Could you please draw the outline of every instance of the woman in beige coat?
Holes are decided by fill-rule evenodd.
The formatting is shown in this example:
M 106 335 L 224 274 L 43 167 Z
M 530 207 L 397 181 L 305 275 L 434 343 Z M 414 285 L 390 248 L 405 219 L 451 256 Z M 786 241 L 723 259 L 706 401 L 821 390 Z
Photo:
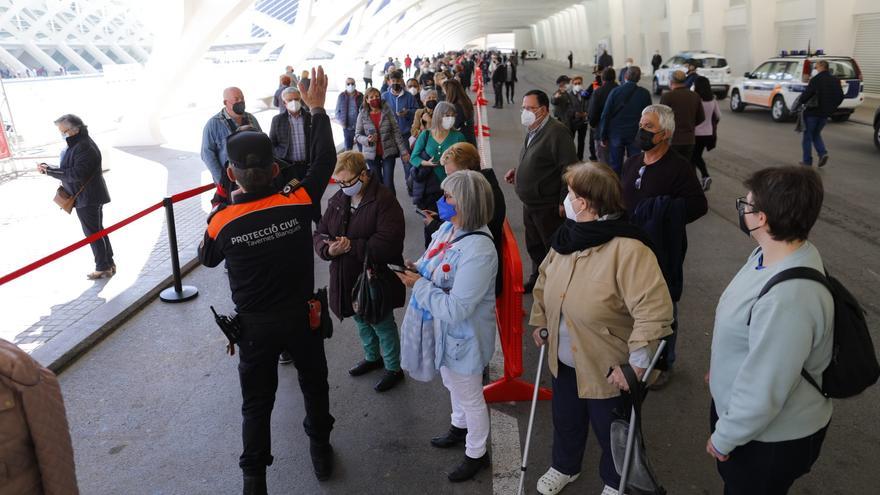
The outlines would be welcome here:
M 556 494 L 579 476 L 589 427 L 593 429 L 602 450 L 599 466 L 600 475 L 606 485 L 602 495 L 616 494 L 620 479 L 615 469 L 610 449 L 610 427 L 615 409 L 626 406 L 619 391 L 628 389 L 619 366 L 628 362 L 639 377 L 645 371 L 661 337 L 671 334 L 672 302 L 656 258 L 644 233 L 626 220 L 619 181 L 615 173 L 604 164 L 582 163 L 571 167 L 564 175 L 569 190 L 564 205 L 568 219 L 552 237 L 552 248 L 541 265 L 535 289 L 530 324 L 536 327 L 534 337 L 537 345 L 542 343 L 539 333 L 544 327 L 549 330 L 548 355 L 553 387 L 552 407 L 554 428 L 552 466 L 538 482 L 537 490 L 543 494 Z
M 73 451 L 59 383 L 54 373 L 43 367 L 15 345 L 0 338 L 0 495 L 76 495 L 78 491 L 75 472 Z

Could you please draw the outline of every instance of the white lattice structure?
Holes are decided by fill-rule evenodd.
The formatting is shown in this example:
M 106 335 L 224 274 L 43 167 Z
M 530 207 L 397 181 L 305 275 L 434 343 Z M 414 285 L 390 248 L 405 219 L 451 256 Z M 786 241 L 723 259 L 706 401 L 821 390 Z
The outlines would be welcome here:
M 92 0 L 84 1 L 62 0 L 0 0 L 0 63 L 12 74 L 24 75 L 30 70 L 32 74 L 39 68 L 44 68 L 49 74 L 59 73 L 63 66 L 65 72 L 96 73 L 104 66 L 122 63 L 141 63 L 147 61 L 152 45 L 151 36 L 131 11 L 129 2 L 117 0 Z

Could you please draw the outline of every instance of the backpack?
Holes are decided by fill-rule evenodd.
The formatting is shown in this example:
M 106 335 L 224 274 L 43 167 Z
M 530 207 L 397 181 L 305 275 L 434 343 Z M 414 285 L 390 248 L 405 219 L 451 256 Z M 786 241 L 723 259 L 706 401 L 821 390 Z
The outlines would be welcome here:
M 880 376 L 880 369 L 866 320 L 866 314 L 859 303 L 843 284 L 836 279 L 815 269 L 806 267 L 796 267 L 781 271 L 772 277 L 764 286 L 758 295 L 758 299 L 764 295 L 776 284 L 790 279 L 806 279 L 818 282 L 827 288 L 831 294 L 834 302 L 834 310 L 832 360 L 822 375 L 822 387 L 805 370 L 801 370 L 801 376 L 827 398 L 847 398 L 857 395 L 876 382 Z M 747 322 L 751 323 L 751 313 Z

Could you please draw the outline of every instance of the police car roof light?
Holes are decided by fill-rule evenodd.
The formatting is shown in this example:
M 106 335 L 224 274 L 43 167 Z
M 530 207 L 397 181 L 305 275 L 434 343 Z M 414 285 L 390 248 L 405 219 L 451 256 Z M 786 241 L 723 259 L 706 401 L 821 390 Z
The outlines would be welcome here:
M 780 53 L 780 57 L 787 57 L 789 54 L 789 52 L 785 50 L 782 50 Z
M 818 49 L 815 51 L 815 55 L 819 55 L 820 56 L 825 55 L 825 53 L 824 49 Z

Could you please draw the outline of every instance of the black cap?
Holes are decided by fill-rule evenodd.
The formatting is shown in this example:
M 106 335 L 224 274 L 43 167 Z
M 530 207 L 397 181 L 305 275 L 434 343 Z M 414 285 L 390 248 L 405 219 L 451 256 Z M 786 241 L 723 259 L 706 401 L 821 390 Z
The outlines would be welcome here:
M 264 133 L 252 130 L 234 132 L 227 140 L 226 146 L 229 163 L 240 169 L 268 167 L 274 162 L 272 142 L 268 136 Z

